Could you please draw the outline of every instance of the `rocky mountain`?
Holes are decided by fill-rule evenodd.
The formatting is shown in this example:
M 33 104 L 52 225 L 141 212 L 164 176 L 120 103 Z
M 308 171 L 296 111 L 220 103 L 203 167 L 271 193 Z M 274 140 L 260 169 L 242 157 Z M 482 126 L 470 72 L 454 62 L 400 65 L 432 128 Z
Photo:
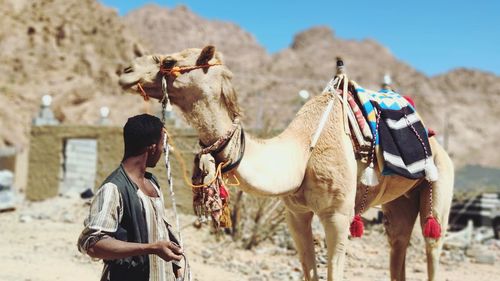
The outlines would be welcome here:
M 154 4 L 150 4 L 131 12 L 123 18 L 125 23 L 136 36 L 154 53 L 160 53 L 164 54 L 178 51 L 186 48 L 199 47 L 209 44 L 215 45 L 225 56 L 226 63 L 234 70 L 240 72 L 250 71 L 265 64 L 268 60 L 269 56 L 263 47 L 258 44 L 253 35 L 245 31 L 235 24 L 226 22 L 205 20 L 192 12 L 185 6 L 179 6 L 173 9 L 163 8 Z
M 446 106 L 433 108 L 446 128 L 441 131 L 449 131 L 449 148 L 456 163 L 470 163 L 487 167 L 489 166 L 500 167 L 500 156 L 496 149 L 500 144 L 500 132 L 498 123 L 500 119 L 500 77 L 493 74 L 475 70 L 465 69 L 457 69 L 448 73 L 432 78 L 434 87 L 441 90 L 445 96 Z
M 116 122 L 122 121 L 126 116 L 142 111 L 142 105 L 130 95 L 124 95 L 117 84 L 117 72 L 141 50 L 136 40 L 131 37 L 115 11 L 105 7 L 93 0 L 1 0 L 0 35 L 0 100 L 2 107 L 0 114 L 0 145 L 8 145 L 23 146 L 27 144 L 27 136 L 30 126 L 31 120 L 37 113 L 41 97 L 45 94 L 51 94 L 54 98 L 53 107 L 58 119 L 67 123 L 94 123 L 99 119 L 99 107 L 120 104 L 129 110 L 112 110 L 111 117 Z
M 314 95 L 319 94 L 335 71 L 335 58 L 340 55 L 344 58 L 350 78 L 367 88 L 377 89 L 385 73 L 391 74 L 395 88 L 403 94 L 412 96 L 427 125 L 439 132 L 442 139 L 445 132 L 448 136 L 446 143 L 456 163 L 460 166 L 466 163 L 500 167 L 500 158 L 493 152 L 499 144 L 500 134 L 495 125 L 498 120 L 500 93 L 500 77 L 477 70 L 459 69 L 434 77 L 428 77 L 394 56 L 387 48 L 373 40 L 345 40 L 337 37 L 329 27 L 319 26 L 297 33 L 290 47 L 272 55 L 267 53 L 252 35 L 233 23 L 204 19 L 183 6 L 171 9 L 153 5 L 147 5 L 120 18 L 116 12 L 99 4 L 94 0 L 39 0 L 0 0 L 4 17 L 0 18 L 0 102 L 4 105 L 0 115 L 0 145 L 26 144 L 30 121 L 36 112 L 42 93 L 54 94 L 56 116 L 64 122 L 77 123 L 92 123 L 97 119 L 99 106 L 112 106 L 111 119 L 116 124 L 122 124 L 126 117 L 143 110 L 143 103 L 133 95 L 123 94 L 117 84 L 117 73 L 131 58 L 144 52 L 157 53 L 168 53 L 191 47 L 202 47 L 211 43 L 224 54 L 225 62 L 234 73 L 234 81 L 245 111 L 244 126 L 262 128 L 284 128 L 304 102 L 296 95 L 302 88 Z

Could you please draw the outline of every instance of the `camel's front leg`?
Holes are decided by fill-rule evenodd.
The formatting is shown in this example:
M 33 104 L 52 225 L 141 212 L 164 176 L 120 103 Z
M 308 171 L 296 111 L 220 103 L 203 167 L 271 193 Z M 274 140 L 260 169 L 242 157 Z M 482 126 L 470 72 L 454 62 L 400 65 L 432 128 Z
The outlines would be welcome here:
M 338 280 L 339 281 L 343 281 L 344 266 L 350 221 L 352 216 L 338 212 L 334 213 L 323 213 L 319 215 L 320 219 L 325 231 L 328 254 L 328 281 Z
M 306 281 L 317 281 L 318 277 L 315 260 L 315 255 L 311 223 L 313 216 L 313 212 L 297 213 L 287 210 L 286 217 L 290 232 L 295 243 L 302 266 L 304 275 Z

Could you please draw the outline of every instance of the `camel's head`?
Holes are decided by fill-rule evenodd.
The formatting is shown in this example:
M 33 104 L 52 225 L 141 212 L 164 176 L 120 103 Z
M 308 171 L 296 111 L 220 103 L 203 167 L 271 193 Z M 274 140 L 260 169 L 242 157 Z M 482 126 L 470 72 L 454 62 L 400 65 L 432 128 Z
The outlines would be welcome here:
M 141 91 L 140 86 L 148 96 L 159 99 L 163 98 L 162 85 L 162 78 L 165 77 L 167 84 L 167 92 L 172 103 L 180 107 L 182 111 L 189 112 L 199 103 L 219 105 L 225 106 L 232 118 L 239 115 L 239 109 L 236 100 L 236 95 L 230 80 L 233 74 L 223 65 L 222 56 L 213 46 L 208 46 L 202 49 L 187 49 L 174 54 L 157 56 L 144 56 L 135 59 L 130 66 L 124 69 L 119 81 L 123 88 L 137 93 Z

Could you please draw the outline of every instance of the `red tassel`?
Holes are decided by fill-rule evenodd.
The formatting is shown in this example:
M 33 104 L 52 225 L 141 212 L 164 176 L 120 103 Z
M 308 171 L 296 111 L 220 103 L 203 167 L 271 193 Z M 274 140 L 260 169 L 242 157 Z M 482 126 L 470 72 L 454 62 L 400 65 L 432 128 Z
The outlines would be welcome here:
M 228 198 L 229 196 L 229 194 L 227 190 L 223 184 L 219 185 L 219 187 L 221 200 L 222 198 L 223 200 Z
M 350 229 L 351 237 L 360 237 L 363 235 L 364 229 L 364 225 L 361 217 L 358 213 L 354 218 L 350 226 Z
M 426 223 L 424 227 L 424 237 L 429 238 L 439 238 L 441 235 L 441 227 L 438 221 L 431 215 L 427 217 L 427 219 Z
M 415 105 L 415 103 L 411 97 L 409 96 L 403 96 L 403 98 L 405 98 L 413 107 L 413 108 L 417 107 Z

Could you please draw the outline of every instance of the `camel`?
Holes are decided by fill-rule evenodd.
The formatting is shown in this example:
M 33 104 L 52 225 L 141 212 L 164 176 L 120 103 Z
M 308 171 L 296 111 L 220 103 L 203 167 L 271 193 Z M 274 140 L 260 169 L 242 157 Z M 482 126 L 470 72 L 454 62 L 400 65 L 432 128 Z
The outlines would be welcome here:
M 279 196 L 287 207 L 286 220 L 295 243 L 305 280 L 318 280 L 311 222 L 315 213 L 324 227 L 327 248 L 328 280 L 343 280 L 344 267 L 349 228 L 355 212 L 359 211 L 365 187 L 360 184 L 359 178 L 366 165 L 356 160 L 350 138 L 345 132 L 341 101 L 336 99 L 324 129 L 314 149 L 310 149 L 311 139 L 324 109 L 331 98 L 329 94 L 321 94 L 309 100 L 298 112 L 286 129 L 276 137 L 268 139 L 259 139 L 246 135 L 246 148 L 240 163 L 232 172 L 239 178 L 243 191 L 263 196 Z M 163 99 L 162 82 L 163 78 L 171 103 L 179 108 L 188 122 L 198 133 L 201 144 L 212 144 L 229 132 L 240 115 L 236 93 L 231 83 L 232 72 L 223 64 L 222 54 L 209 45 L 202 49 L 193 48 L 167 55 L 137 57 L 120 75 L 120 84 L 124 90 L 135 92 L 140 90 L 155 99 Z M 418 214 L 427 214 L 431 211 L 428 202 L 430 190 L 426 179 L 412 180 L 398 176 L 383 176 L 378 172 L 379 185 L 370 188 L 366 194 L 366 206 L 382 205 L 385 219 L 385 225 L 390 247 L 390 268 L 391 280 L 405 280 L 405 257 L 411 234 Z M 445 232 L 451 203 L 454 177 L 453 164 L 445 151 L 435 139 L 431 137 L 430 142 L 434 161 L 439 172 L 439 179 L 432 183 L 433 213 Z M 444 234 L 439 239 L 426 239 L 428 279 L 436 281 Z M 216 160 L 236 158 L 234 146 L 238 146 L 238 140 L 231 139 L 227 147 L 216 155 Z M 425 216 L 421 216 L 420 223 L 424 225 Z M 170 69 L 167 74 L 160 69 Z

